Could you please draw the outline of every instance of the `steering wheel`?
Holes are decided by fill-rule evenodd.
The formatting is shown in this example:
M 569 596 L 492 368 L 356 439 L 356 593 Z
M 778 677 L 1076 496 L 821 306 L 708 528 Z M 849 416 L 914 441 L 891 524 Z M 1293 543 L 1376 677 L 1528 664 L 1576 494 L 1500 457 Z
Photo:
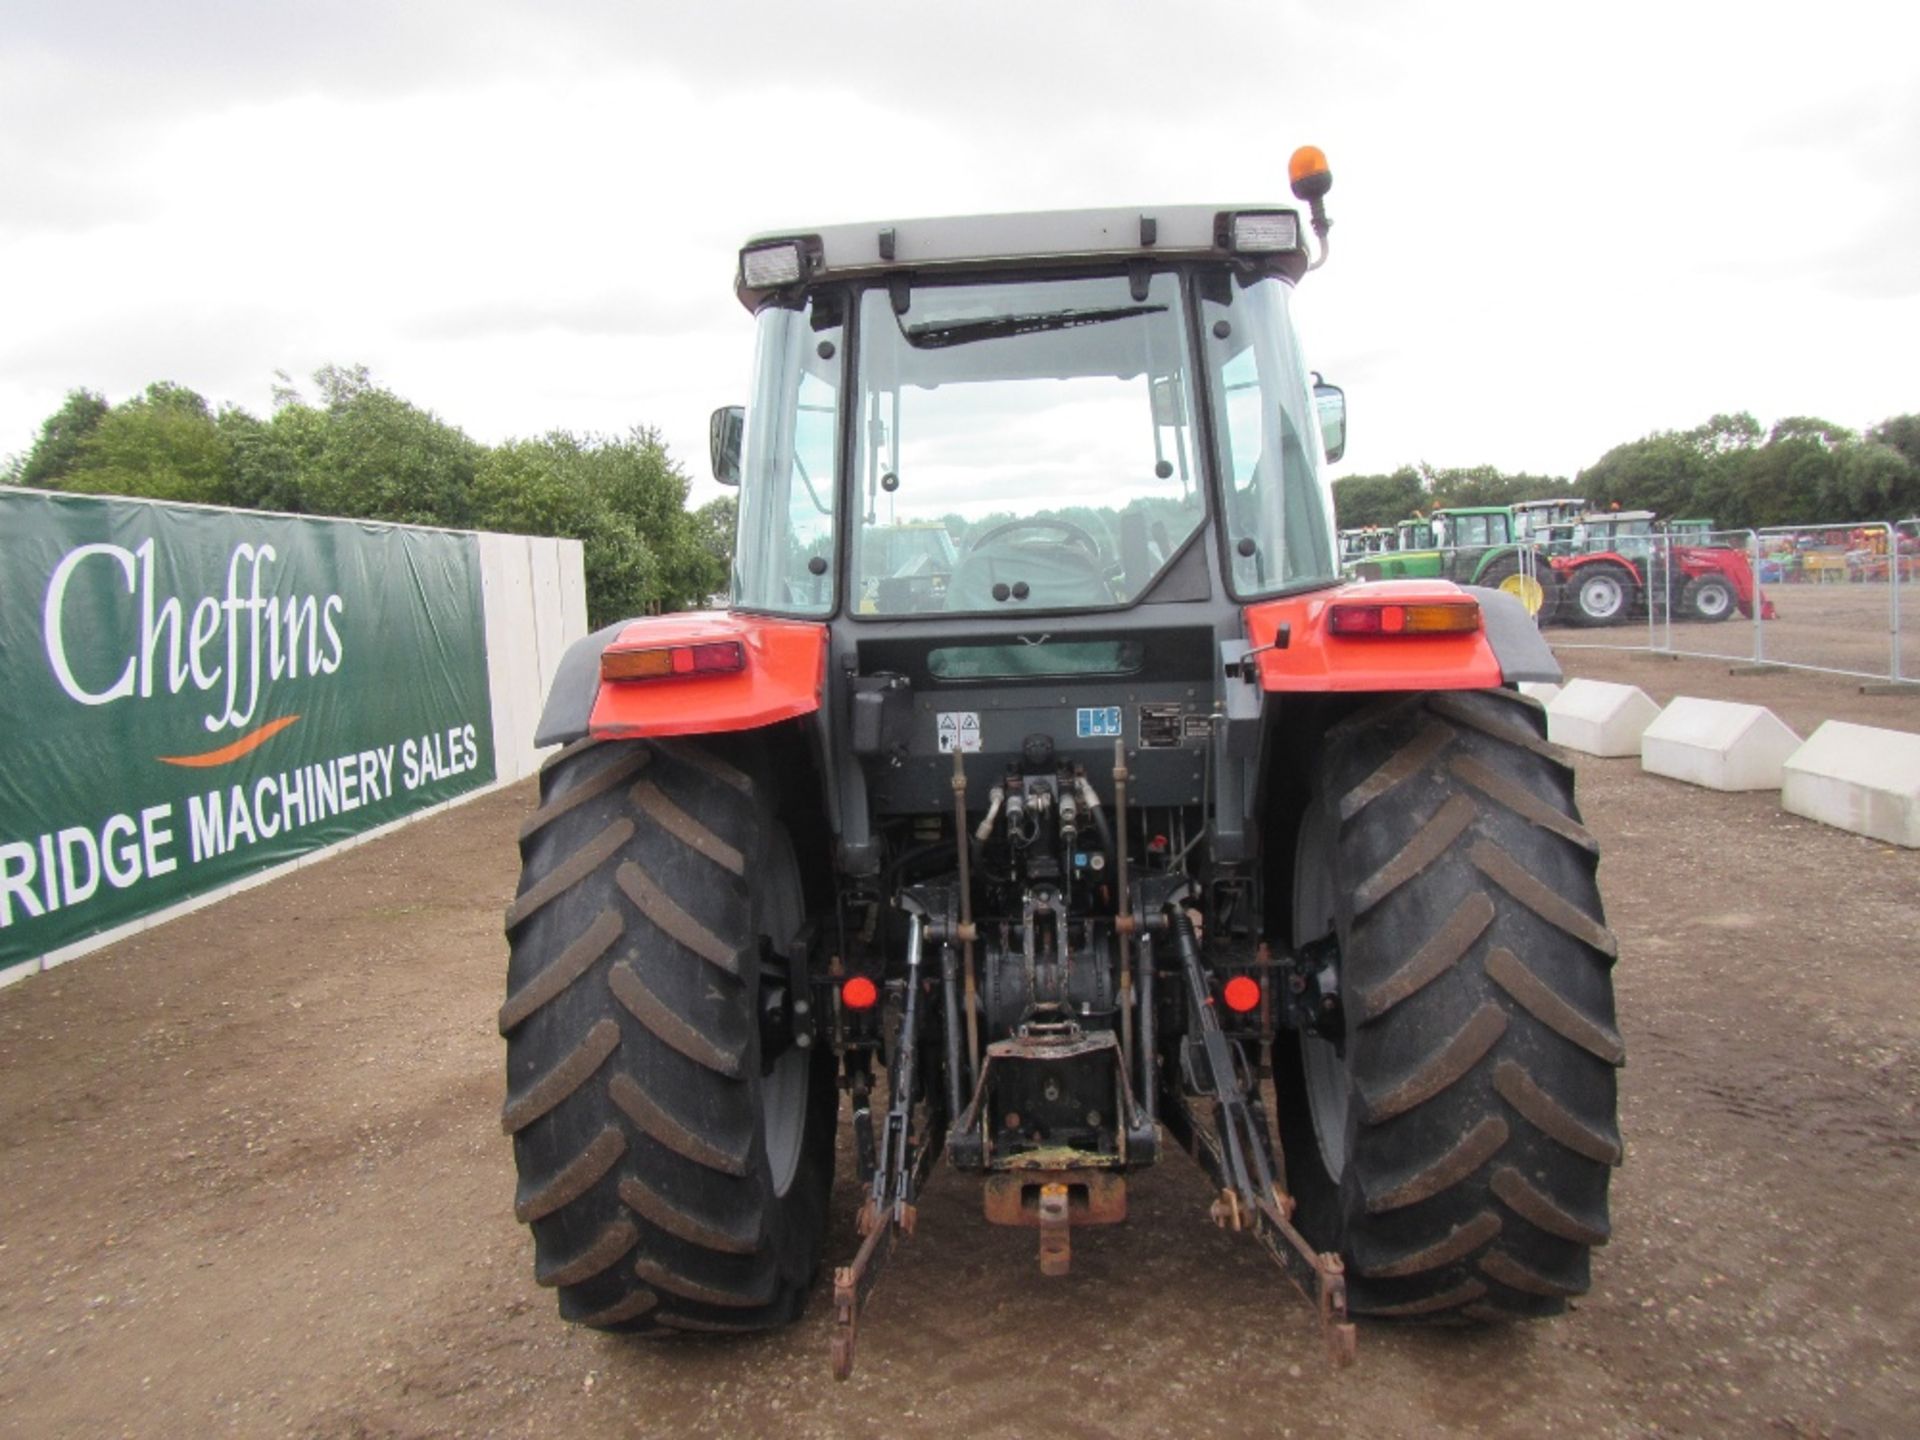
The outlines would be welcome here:
M 1081 526 L 1063 519 L 1047 517 L 1013 519 L 996 526 L 970 540 L 967 552 L 968 556 L 975 554 L 989 542 L 1009 533 L 1024 529 L 1049 529 L 1059 531 L 1069 539 L 1083 547 L 1097 565 L 1103 561 L 1104 555 L 1098 541 Z

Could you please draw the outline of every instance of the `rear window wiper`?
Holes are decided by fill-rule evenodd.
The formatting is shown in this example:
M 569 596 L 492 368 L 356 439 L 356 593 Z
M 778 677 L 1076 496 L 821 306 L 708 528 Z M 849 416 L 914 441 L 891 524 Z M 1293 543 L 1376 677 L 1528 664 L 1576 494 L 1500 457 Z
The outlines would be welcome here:
M 930 322 L 903 328 L 902 335 L 914 348 L 940 348 L 986 340 L 1067 329 L 1166 312 L 1166 305 L 1134 305 L 1121 307 L 1084 309 L 1000 316 L 947 322 Z

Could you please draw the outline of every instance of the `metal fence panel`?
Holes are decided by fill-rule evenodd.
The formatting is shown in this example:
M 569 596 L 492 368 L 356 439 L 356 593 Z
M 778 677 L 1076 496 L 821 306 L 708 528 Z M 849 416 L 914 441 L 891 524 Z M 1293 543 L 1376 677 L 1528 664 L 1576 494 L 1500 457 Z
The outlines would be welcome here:
M 1767 528 L 1758 535 L 1762 578 L 1773 586 L 1779 614 L 1765 626 L 1765 659 L 1770 662 L 1864 677 L 1898 679 L 1911 672 L 1902 653 L 1899 572 L 1901 567 L 1894 526 L 1883 522 Z
M 1596 624 L 1579 603 L 1583 575 L 1612 561 L 1589 554 L 1561 554 L 1552 559 L 1560 593 L 1544 620 L 1555 646 L 1650 651 L 1815 670 L 1920 684 L 1920 516 L 1899 522 L 1850 522 L 1633 538 L 1639 549 L 1612 558 L 1627 561 L 1633 590 L 1624 616 L 1610 624 Z M 1734 604 L 1725 609 L 1720 584 L 1730 587 Z

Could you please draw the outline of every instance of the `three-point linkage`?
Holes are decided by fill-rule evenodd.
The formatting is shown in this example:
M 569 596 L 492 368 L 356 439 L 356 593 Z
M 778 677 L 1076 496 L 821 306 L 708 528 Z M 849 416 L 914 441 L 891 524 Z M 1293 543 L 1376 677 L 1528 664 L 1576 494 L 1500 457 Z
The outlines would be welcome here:
M 869 1192 L 857 1219 L 863 1240 L 851 1263 L 836 1269 L 834 1283 L 833 1371 L 836 1379 L 848 1379 L 853 1365 L 859 1316 L 900 1234 L 912 1235 L 916 1216 L 916 1198 L 940 1139 L 934 1136 L 914 1137 L 916 1053 L 926 918 L 916 912 L 909 916 L 907 978 L 898 1043 L 890 1070 L 889 1101 L 879 1150 L 869 1178 Z M 863 1158 L 873 1155 L 870 1112 L 863 1106 L 855 1106 L 856 1149 Z

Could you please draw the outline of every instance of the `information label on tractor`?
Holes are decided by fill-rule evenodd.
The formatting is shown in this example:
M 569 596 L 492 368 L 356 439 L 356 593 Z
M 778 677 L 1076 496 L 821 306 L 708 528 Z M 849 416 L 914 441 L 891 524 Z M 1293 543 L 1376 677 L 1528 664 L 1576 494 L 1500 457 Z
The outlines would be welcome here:
M 1122 707 L 1117 706 L 1101 707 L 1083 707 L 1076 710 L 1076 736 L 1081 739 L 1094 738 L 1121 737 L 1123 733 Z
M 978 712 L 940 712 L 937 716 L 938 750 L 942 753 L 962 752 L 966 754 L 982 750 L 982 736 Z

